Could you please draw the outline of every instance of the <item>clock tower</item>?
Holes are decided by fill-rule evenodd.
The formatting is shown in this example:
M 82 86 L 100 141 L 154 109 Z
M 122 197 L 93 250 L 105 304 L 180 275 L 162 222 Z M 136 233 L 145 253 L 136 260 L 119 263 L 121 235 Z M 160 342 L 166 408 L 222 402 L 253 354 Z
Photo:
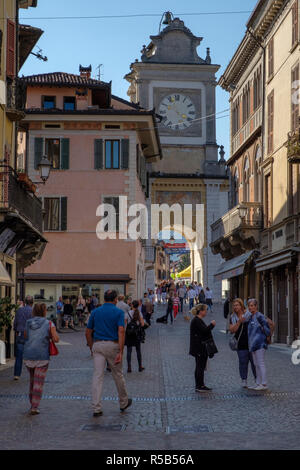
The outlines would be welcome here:
M 206 50 L 204 59 L 199 56 L 197 50 L 203 39 L 194 35 L 179 18 L 174 18 L 171 13 L 167 12 L 164 24 L 168 25 L 157 35 L 151 36 L 149 46 L 143 46 L 141 60 L 136 60 L 131 66 L 131 72 L 124 77 L 130 82 L 128 93 L 132 102 L 139 104 L 144 109 L 155 109 L 158 116 L 157 124 L 163 152 L 163 159 L 154 163 L 148 168 L 149 178 L 149 203 L 162 204 L 204 204 L 204 240 L 201 247 L 191 242 L 192 275 L 195 280 L 214 290 L 215 300 L 221 300 L 221 289 L 220 282 L 214 280 L 214 275 L 220 262 L 219 256 L 214 256 L 209 246 L 211 239 L 210 225 L 227 211 L 228 180 L 223 152 L 219 161 L 216 137 L 216 105 L 215 100 L 216 74 L 220 67 L 212 63 L 209 47 Z

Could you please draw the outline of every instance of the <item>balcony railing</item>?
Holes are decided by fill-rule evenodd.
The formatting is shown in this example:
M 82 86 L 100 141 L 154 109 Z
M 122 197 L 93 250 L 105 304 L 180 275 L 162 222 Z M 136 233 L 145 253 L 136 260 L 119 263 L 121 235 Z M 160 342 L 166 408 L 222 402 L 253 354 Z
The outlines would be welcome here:
M 211 225 L 212 233 L 212 243 L 216 242 L 222 238 L 230 235 L 234 231 L 239 229 L 243 230 L 248 229 L 262 229 L 263 225 L 263 205 L 260 203 L 248 202 L 246 203 L 242 203 L 238 205 L 225 214 L 222 218 L 218 219 L 215 223 Z
M 16 121 L 23 119 L 25 115 L 24 110 L 25 112 L 26 100 L 26 85 L 21 81 L 17 78 L 12 80 L 8 79 L 7 82 L 7 102 L 6 106 L 8 115 L 11 120 Z
M 42 209 L 42 202 L 35 196 L 26 190 L 18 180 L 18 176 L 11 167 L 0 167 L 0 212 L 13 212 L 20 216 L 23 221 L 27 222 L 29 226 L 32 226 L 40 232 L 42 232 L 42 224 L 43 220 Z
M 232 144 L 231 155 L 233 156 L 239 149 L 248 139 L 262 124 L 262 107 L 261 105 L 242 127 L 232 138 Z

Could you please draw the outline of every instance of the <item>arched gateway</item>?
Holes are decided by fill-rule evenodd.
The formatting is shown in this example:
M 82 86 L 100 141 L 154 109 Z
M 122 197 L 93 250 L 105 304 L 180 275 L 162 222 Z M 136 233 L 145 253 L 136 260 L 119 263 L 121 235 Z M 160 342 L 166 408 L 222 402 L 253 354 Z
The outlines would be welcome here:
M 225 164 L 224 153 L 220 151 L 221 159 L 218 161 L 218 146 L 216 142 L 215 94 L 216 82 L 215 75 L 220 66 L 212 64 L 209 48 L 204 59 L 198 56 L 197 49 L 203 38 L 194 36 L 179 18 L 174 18 L 169 13 L 167 17 L 168 24 L 158 35 L 152 36 L 149 45 L 143 47 L 141 60 L 131 64 L 131 72 L 124 77 L 130 82 L 128 93 L 132 101 L 147 109 L 155 109 L 161 120 L 158 126 L 164 159 L 149 166 L 149 210 L 151 204 L 188 204 L 204 206 L 204 235 L 203 246 L 196 241 L 192 246 L 192 277 L 213 289 L 215 300 L 221 300 L 221 282 L 214 280 L 214 275 L 220 262 L 219 256 L 214 256 L 209 247 L 211 240 L 211 224 L 228 210 L 228 181 Z

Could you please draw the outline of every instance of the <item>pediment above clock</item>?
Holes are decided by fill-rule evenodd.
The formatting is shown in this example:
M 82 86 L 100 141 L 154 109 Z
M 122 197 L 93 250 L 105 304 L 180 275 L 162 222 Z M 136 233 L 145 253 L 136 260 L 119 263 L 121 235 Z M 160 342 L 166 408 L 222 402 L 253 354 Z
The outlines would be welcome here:
M 175 18 L 158 36 L 151 36 L 151 42 L 148 47 L 143 49 L 142 62 L 163 63 L 201 64 L 206 64 L 207 62 L 198 56 L 197 49 L 203 38 L 194 36 L 192 33 L 179 18 Z

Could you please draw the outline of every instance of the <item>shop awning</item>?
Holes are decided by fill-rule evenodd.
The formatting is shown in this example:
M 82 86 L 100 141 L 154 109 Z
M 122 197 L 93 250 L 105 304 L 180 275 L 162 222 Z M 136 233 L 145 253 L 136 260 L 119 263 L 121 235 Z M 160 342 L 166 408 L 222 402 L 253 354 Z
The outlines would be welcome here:
M 287 250 L 280 253 L 269 255 L 262 258 L 259 258 L 256 262 L 256 271 L 259 272 L 265 271 L 271 269 L 287 264 L 291 264 L 293 261 L 293 257 L 296 253 L 300 251 L 300 247 L 294 247 L 291 249 Z
M 219 280 L 228 279 L 241 275 L 244 271 L 246 263 L 252 258 L 253 254 L 258 253 L 255 249 L 240 256 L 236 257 L 221 264 L 218 270 L 214 276 L 215 280 Z
M 189 267 L 179 273 L 178 273 L 176 277 L 179 278 L 191 278 L 191 266 L 189 266 Z
M 0 260 L 0 285 L 5 286 L 13 286 L 14 284 L 9 274 L 5 268 L 2 262 Z

